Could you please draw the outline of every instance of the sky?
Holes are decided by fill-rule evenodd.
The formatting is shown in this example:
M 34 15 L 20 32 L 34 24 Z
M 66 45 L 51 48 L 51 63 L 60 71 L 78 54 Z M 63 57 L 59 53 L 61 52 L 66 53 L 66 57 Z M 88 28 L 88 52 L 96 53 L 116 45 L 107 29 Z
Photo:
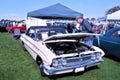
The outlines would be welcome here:
M 65 6 L 69 8 L 71 8 L 71 9 L 84 14 L 84 17 L 92 18 L 95 17 L 93 18 L 103 17 L 105 14 L 107 10 L 116 6 L 120 6 L 120 0 L 1 0 L 0 3 L 0 20 L 3 19 L 26 19 L 27 17 L 27 13 L 35 10 L 44 8 L 55 4 L 60 3 Z

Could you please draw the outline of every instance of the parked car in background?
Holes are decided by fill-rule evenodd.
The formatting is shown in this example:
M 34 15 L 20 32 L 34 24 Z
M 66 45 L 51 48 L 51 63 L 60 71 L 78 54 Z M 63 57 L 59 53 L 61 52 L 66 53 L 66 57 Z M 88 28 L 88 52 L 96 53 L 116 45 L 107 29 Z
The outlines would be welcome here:
M 6 29 L 7 23 L 10 21 L 6 20 L 1 20 L 0 23 L 0 32 L 6 32 Z
M 6 29 L 7 31 L 13 34 L 13 37 L 17 39 L 20 38 L 22 32 L 23 34 L 26 30 L 26 26 L 24 21 L 12 21 L 8 23 Z
M 7 25 L 6 30 L 9 32 L 14 32 L 14 31 L 16 28 L 20 30 L 21 33 L 25 32 L 26 28 L 25 22 L 23 21 L 10 21 Z
M 33 26 L 28 29 L 25 34 L 22 34 L 20 39 L 23 45 L 25 51 L 26 50 L 27 50 L 40 67 L 41 75 L 52 75 L 68 73 L 73 72 L 77 73 L 83 71 L 87 68 L 98 65 L 100 63 L 104 61 L 103 59 L 104 53 L 101 49 L 95 46 L 92 46 L 88 45 L 82 41 L 83 39 L 84 38 L 90 36 L 96 36 L 96 34 L 88 33 L 77 33 L 65 34 L 65 28 L 61 26 L 46 26 L 48 27 L 42 26 Z
M 118 28 L 114 28 L 110 30 L 105 34 L 98 37 L 99 38 L 94 39 L 93 43 L 94 45 L 99 47 L 105 51 L 106 53 L 114 56 L 120 58 L 120 27 L 116 27 Z

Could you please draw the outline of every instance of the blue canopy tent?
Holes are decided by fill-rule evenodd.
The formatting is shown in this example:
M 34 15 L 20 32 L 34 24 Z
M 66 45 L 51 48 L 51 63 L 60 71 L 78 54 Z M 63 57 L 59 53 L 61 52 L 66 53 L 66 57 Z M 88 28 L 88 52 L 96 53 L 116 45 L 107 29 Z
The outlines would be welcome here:
M 27 17 L 31 17 L 45 19 L 62 19 L 75 20 L 76 17 L 79 16 L 83 16 L 83 14 L 75 11 L 59 3 L 45 8 L 44 8 L 33 11 L 27 13 Z

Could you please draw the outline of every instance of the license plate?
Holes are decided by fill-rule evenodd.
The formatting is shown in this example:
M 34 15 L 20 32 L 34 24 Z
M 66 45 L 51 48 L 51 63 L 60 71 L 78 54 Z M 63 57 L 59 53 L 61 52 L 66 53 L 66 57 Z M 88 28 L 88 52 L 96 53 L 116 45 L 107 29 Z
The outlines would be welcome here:
M 14 32 L 15 37 L 16 36 L 21 34 L 19 29 L 15 29 Z
M 75 72 L 75 73 L 84 71 L 86 69 L 83 67 L 79 67 L 81 68 L 76 68 L 74 72 Z

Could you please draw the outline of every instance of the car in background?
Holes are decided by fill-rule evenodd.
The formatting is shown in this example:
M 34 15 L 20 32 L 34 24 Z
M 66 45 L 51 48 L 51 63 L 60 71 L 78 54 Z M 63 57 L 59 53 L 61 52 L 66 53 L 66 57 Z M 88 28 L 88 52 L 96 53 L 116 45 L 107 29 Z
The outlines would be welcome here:
M 101 49 L 95 46 L 90 46 L 83 42 L 83 38 L 90 36 L 96 36 L 96 34 L 88 33 L 76 33 L 66 34 L 65 32 L 65 28 L 62 26 L 46 26 L 48 27 L 42 26 L 35 26 L 28 28 L 28 29 L 25 34 L 22 34 L 20 38 L 21 41 L 23 45 L 23 48 L 26 52 L 27 50 L 40 67 L 41 74 L 42 76 L 47 75 L 47 76 L 52 75 L 54 75 L 68 73 L 72 72 L 77 73 L 83 71 L 87 68 L 98 65 L 105 60 L 103 60 L 104 53 Z
M 93 40 L 93 45 L 97 46 L 104 50 L 106 53 L 107 54 L 109 54 L 116 57 L 120 58 L 120 27 L 116 27 L 118 28 L 113 28 L 107 32 L 105 33 L 107 34 L 102 35 L 97 38 Z
M 7 23 L 10 21 L 6 20 L 1 20 L 0 23 L 0 32 L 6 32 L 6 29 Z
M 26 26 L 24 21 L 11 21 L 7 24 L 6 29 L 9 33 L 13 33 L 12 34 L 15 39 L 19 39 L 21 35 L 22 32 L 23 34 L 26 30 Z
M 24 33 L 26 29 L 26 26 L 24 21 L 11 21 L 7 24 L 6 29 L 8 32 L 14 32 L 15 29 L 19 29 L 21 33 Z

